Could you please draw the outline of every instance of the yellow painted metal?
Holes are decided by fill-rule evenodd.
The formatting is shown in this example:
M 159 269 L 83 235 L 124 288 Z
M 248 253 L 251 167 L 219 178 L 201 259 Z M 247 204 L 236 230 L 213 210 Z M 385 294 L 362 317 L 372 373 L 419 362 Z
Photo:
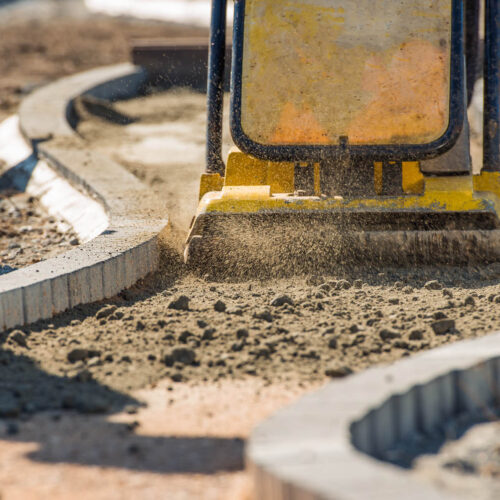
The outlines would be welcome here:
M 419 162 L 402 162 L 402 188 L 404 193 L 411 194 L 422 194 L 424 187 L 424 177 L 420 170 Z M 382 192 L 382 182 L 383 162 L 374 162 L 374 186 L 376 194 L 381 196 Z
M 478 192 L 491 192 L 495 194 L 500 197 L 500 172 L 491 172 L 484 171 L 477 175 L 473 176 L 473 182 L 474 190 Z
M 246 191 L 243 186 L 231 192 L 230 196 L 224 195 L 220 191 L 207 193 L 200 202 L 198 213 L 209 212 L 246 213 L 263 211 L 295 211 L 312 210 L 316 211 L 347 210 L 356 210 L 394 211 L 405 210 L 418 211 L 423 209 L 435 211 L 482 211 L 486 210 L 500 214 L 500 190 L 497 186 L 492 192 L 486 184 L 486 178 L 475 181 L 472 176 L 458 176 L 454 177 L 431 177 L 425 178 L 425 186 L 423 195 L 406 195 L 394 197 L 366 198 L 359 199 L 325 198 L 315 196 L 301 197 L 282 194 L 272 194 L 269 186 L 251 187 Z M 481 185 L 481 189 L 488 189 L 488 192 L 475 192 L 474 185 Z M 492 178 L 498 183 L 498 177 Z M 229 185 L 223 189 L 230 189 Z
M 478 193 L 483 197 L 489 200 L 494 204 L 497 213 L 500 218 L 500 172 L 488 172 L 484 171 L 477 175 L 473 176 L 473 183 L 474 191 Z
M 223 188 L 224 179 L 217 173 L 203 173 L 200 180 L 199 199 L 200 199 L 207 193 L 213 191 L 219 191 Z
M 450 47 L 451 33 L 451 0 L 355 0 L 246 0 L 242 78 L 242 128 L 251 139 L 262 144 L 338 144 L 340 136 L 346 136 L 351 144 L 375 144 L 428 143 L 440 137 L 447 128 L 449 120 Z
M 224 185 L 230 186 L 251 185 L 271 185 L 271 193 L 292 193 L 294 189 L 294 163 L 280 162 L 270 162 L 257 159 L 234 148 L 228 156 Z M 424 177 L 420 171 L 418 162 L 403 162 L 403 189 L 404 193 L 422 194 Z M 374 175 L 375 191 L 379 196 L 382 191 L 382 162 L 374 162 Z M 314 163 L 314 191 L 316 196 L 321 195 L 320 176 L 320 163 Z M 222 184 L 215 184 L 214 190 L 221 190 Z
M 424 177 L 420 169 L 419 162 L 402 162 L 402 188 L 405 193 L 414 194 L 419 194 L 423 193 L 424 187 Z
M 438 176 L 425 178 L 425 195 L 430 192 L 443 193 L 448 193 L 452 195 L 465 196 L 472 194 L 473 190 L 473 176 L 468 175 L 466 176 Z
M 281 162 L 270 162 L 257 159 L 238 150 L 233 150 L 229 153 L 228 157 L 224 182 L 224 186 L 244 186 L 269 185 L 272 193 L 292 193 L 294 190 L 294 167 L 293 163 Z
M 249 186 L 256 185 L 262 185 L 266 184 L 267 174 L 267 161 L 259 160 L 258 159 L 239 151 L 231 151 L 228 156 L 224 181 L 224 185 L 229 186 L 238 186 L 245 185 Z
M 278 162 L 267 162 L 267 177 L 266 184 L 269 184 L 272 193 L 293 193 L 294 189 L 294 163 Z
M 315 162 L 314 167 L 314 192 L 316 196 L 320 196 L 321 194 L 320 172 L 320 164 Z
M 235 148 L 229 154 L 224 179 L 217 174 L 203 174 L 201 179 L 200 192 L 200 198 L 209 191 L 220 191 L 223 186 L 270 186 L 270 194 L 289 193 L 294 193 L 294 164 L 287 162 L 271 162 L 258 159 L 244 153 Z M 425 185 L 425 192 L 471 192 L 473 181 L 475 190 L 491 191 L 496 192 L 494 186 L 498 185 L 498 173 L 485 172 L 478 176 L 466 176 L 440 177 L 429 177 L 425 179 L 420 170 L 418 162 L 402 162 L 402 174 L 403 191 L 408 194 L 423 194 Z M 376 194 L 380 195 L 382 190 L 382 162 L 374 162 L 374 181 Z M 316 196 L 321 195 L 320 178 L 320 164 L 314 164 L 314 183 Z
M 225 179 L 216 174 L 203 174 L 200 187 L 201 200 L 198 208 L 197 215 L 208 212 L 245 213 L 264 211 L 330 211 L 334 210 L 371 211 L 417 211 L 421 210 L 444 211 L 490 211 L 500 215 L 500 172 L 485 172 L 475 176 L 451 176 L 425 177 L 421 174 L 418 162 L 403 162 L 403 187 L 406 194 L 401 196 L 347 199 L 341 197 L 325 198 L 321 196 L 294 196 L 294 165 L 290 163 L 275 163 L 258 160 L 239 151 L 232 151 L 228 159 Z M 380 192 L 382 179 L 381 175 L 383 166 L 381 162 L 375 162 L 375 179 L 376 193 Z M 315 192 L 319 194 L 319 181 L 320 167 L 318 163 L 315 167 Z

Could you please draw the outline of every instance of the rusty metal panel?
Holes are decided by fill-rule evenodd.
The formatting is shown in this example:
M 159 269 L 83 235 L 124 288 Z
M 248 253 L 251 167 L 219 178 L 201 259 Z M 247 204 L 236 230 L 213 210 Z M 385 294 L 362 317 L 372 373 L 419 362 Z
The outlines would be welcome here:
M 347 136 L 350 144 L 424 144 L 440 138 L 447 129 L 449 120 L 451 17 L 452 7 L 451 0 L 296 0 L 246 0 L 245 8 L 241 116 L 242 129 L 249 138 L 261 144 L 278 145 L 292 144 L 337 145 L 341 136 Z

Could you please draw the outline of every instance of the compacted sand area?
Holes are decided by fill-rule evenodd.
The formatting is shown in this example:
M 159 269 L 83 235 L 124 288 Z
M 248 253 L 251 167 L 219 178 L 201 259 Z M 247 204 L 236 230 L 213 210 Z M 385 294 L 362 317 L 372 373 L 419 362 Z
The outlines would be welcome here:
M 138 287 L 124 292 L 108 303 L 80 307 L 49 322 L 40 322 L 28 328 L 21 344 L 16 341 L 16 332 L 5 335 L 5 356 L 20 355 L 34 360 L 42 371 L 61 377 L 85 381 L 94 380 L 118 391 L 128 393 L 166 378 L 171 381 L 172 387 L 233 379 L 261 380 L 267 383 L 318 384 L 330 377 L 340 377 L 378 363 L 388 362 L 452 341 L 478 336 L 499 328 L 500 318 L 498 278 L 487 278 L 488 273 L 499 272 L 495 267 L 453 276 L 430 268 L 424 276 L 390 270 L 319 277 L 233 283 L 208 281 L 191 275 L 169 274 L 168 268 Z M 59 393 L 43 399 L 43 407 L 51 400 L 57 408 L 65 394 Z M 86 408 L 86 401 L 76 401 L 76 407 Z M 15 357 L 9 365 L 10 372 L 16 365 Z
M 82 306 L 49 320 L 0 334 L 0 494 L 1 498 L 107 499 L 111 498 L 248 499 L 252 492 L 243 462 L 244 442 L 255 425 L 282 406 L 332 379 L 458 340 L 484 335 L 500 328 L 500 267 L 496 265 L 465 268 L 384 268 L 335 269 L 318 277 L 312 268 L 307 275 L 276 279 L 266 276 L 244 281 L 189 274 L 183 265 L 180 250 L 196 206 L 199 178 L 203 169 L 205 133 L 205 96 L 181 89 L 114 104 L 114 110 L 129 118 L 123 126 L 106 117 L 106 104 L 80 100 L 77 105 L 80 121 L 73 146 L 91 149 L 113 158 L 140 178 L 162 200 L 174 226 L 173 237 L 165 242 L 161 270 L 105 303 Z M 14 112 L 22 95 L 43 82 L 94 66 L 126 60 L 131 38 L 200 33 L 200 29 L 76 16 L 50 25 L 25 19 L 2 28 L 1 55 L 0 118 Z M 224 151 L 232 145 L 226 130 Z

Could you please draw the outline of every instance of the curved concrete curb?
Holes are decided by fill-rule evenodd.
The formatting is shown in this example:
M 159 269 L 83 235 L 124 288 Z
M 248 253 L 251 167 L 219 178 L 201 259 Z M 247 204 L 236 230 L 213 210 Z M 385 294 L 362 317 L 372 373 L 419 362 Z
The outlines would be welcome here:
M 103 99 L 113 101 L 135 97 L 147 79 L 145 70 L 127 63 L 107 67 L 95 69 L 67 77 L 41 88 L 23 100 L 19 110 L 21 132 L 30 141 L 36 143 L 59 137 L 75 137 L 76 116 L 73 107 L 74 99 L 84 94 Z
M 488 409 L 500 405 L 500 331 L 481 339 L 466 341 L 443 347 L 385 367 L 373 368 L 341 381 L 331 383 L 317 392 L 306 396 L 297 403 L 281 411 L 258 427 L 253 433 L 247 451 L 247 458 L 255 479 L 256 498 L 277 500 L 320 499 L 452 499 L 447 493 L 417 481 L 409 472 L 375 459 L 398 443 L 418 434 L 432 435 L 440 432 L 445 421 L 464 413 L 487 413 Z
M 63 177 L 59 175 L 44 161 L 39 160 L 33 153 L 31 145 L 26 142 L 19 130 L 19 115 L 14 115 L 0 123 L 0 158 L 8 167 L 3 172 L 1 178 L 2 186 L 12 187 L 38 198 L 49 214 L 63 219 L 72 226 L 80 241 L 84 243 L 94 238 L 103 232 L 109 225 L 108 217 L 102 205 L 76 189 Z
M 74 121 L 72 100 L 83 93 L 112 100 L 135 96 L 146 78 L 144 71 L 127 64 L 90 71 L 63 79 L 35 92 L 24 101 L 20 109 L 20 128 L 25 137 L 34 144 L 38 157 L 74 186 L 103 205 L 109 221 L 108 227 L 96 238 L 67 253 L 0 277 L 0 330 L 44 319 L 77 305 L 110 298 L 157 268 L 159 263 L 158 235 L 168 224 L 161 202 L 151 197 L 150 191 L 134 176 L 109 158 L 86 151 L 71 126 Z

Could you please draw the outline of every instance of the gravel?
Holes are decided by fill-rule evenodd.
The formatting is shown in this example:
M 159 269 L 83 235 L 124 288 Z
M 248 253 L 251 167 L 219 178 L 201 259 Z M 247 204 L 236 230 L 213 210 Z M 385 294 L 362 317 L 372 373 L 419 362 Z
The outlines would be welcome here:
M 5 189 L 0 191 L 0 274 L 6 274 L 20 268 L 33 264 L 69 250 L 72 246 L 72 241 L 78 242 L 78 238 L 70 226 L 60 219 L 49 215 L 43 206 L 39 203 L 37 199 L 27 194 Z
M 483 335 L 500 327 L 500 311 L 495 300 L 500 294 L 500 268 L 496 265 L 460 269 L 441 267 L 397 269 L 375 266 L 368 269 L 333 269 L 326 275 L 311 274 L 292 278 L 219 281 L 209 275 L 201 277 L 188 274 L 180 263 L 181 256 L 170 250 L 165 252 L 160 272 L 105 304 L 80 307 L 49 322 L 41 322 L 26 329 L 30 357 L 45 370 L 62 378 L 75 369 L 65 356 L 53 355 L 62 350 L 90 346 L 102 354 L 95 359 L 80 361 L 92 373 L 92 379 L 116 391 L 127 394 L 165 378 L 181 384 L 189 384 L 255 378 L 271 384 L 294 380 L 298 384 L 316 384 L 328 380 L 327 370 L 346 367 L 355 372 L 378 363 L 385 363 L 451 342 Z M 137 175 L 168 202 L 167 209 L 174 225 L 178 227 L 182 241 L 196 204 L 196 195 L 203 158 L 203 129 L 206 101 L 201 95 L 177 91 L 120 103 L 115 106 L 124 115 L 137 117 L 138 122 L 127 126 L 120 126 L 86 115 L 78 127 L 88 147 L 112 156 Z M 141 163 L 129 159 L 145 152 L 140 145 L 144 131 L 139 126 L 141 121 L 148 126 L 170 125 L 187 132 L 182 141 L 192 140 L 191 148 L 200 154 L 191 165 L 178 156 L 155 153 L 151 158 L 144 154 Z M 164 361 L 178 348 L 193 351 L 195 363 L 174 362 L 170 367 Z M 154 134 L 154 129 L 146 129 L 148 134 Z

